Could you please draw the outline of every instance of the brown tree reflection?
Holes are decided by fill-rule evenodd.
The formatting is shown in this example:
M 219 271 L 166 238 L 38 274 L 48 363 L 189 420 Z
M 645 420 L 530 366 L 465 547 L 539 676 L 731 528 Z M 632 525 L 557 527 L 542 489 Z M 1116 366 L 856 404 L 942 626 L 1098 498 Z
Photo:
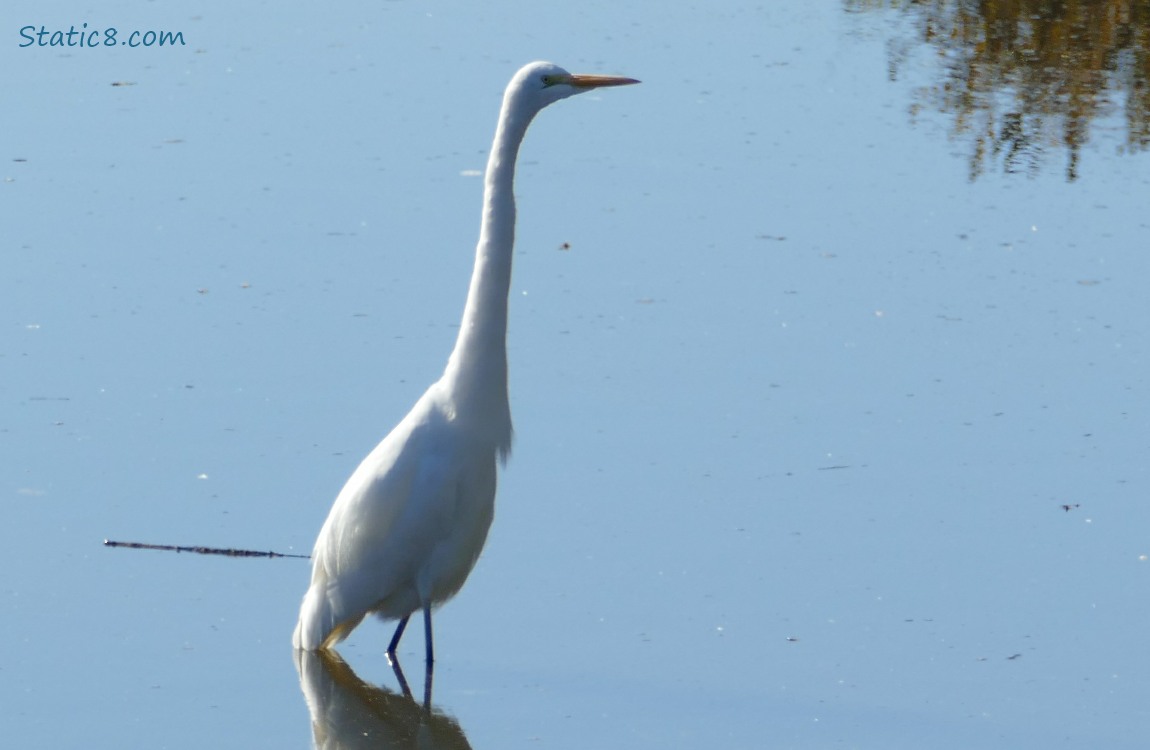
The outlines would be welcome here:
M 970 179 L 975 179 L 991 165 L 1000 161 L 1006 172 L 1036 173 L 1054 149 L 1067 151 L 1067 181 L 1078 178 L 1082 148 L 1090 138 L 1091 124 L 1121 112 L 1124 132 L 1120 152 L 1140 152 L 1150 147 L 1150 0 L 1020 0 L 997 2 L 990 0 L 843 0 L 849 12 L 891 8 L 901 12 L 914 30 L 912 36 L 890 41 L 891 77 L 897 79 L 905 62 L 923 43 L 933 50 L 941 64 L 941 78 L 916 90 L 912 114 L 928 106 L 953 117 L 952 134 L 962 140 L 971 140 Z

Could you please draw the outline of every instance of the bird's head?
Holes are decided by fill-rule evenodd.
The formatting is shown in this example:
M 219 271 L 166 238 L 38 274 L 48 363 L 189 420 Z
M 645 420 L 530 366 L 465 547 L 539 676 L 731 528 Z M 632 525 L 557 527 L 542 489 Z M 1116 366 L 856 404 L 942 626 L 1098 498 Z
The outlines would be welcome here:
M 520 69 L 508 86 L 507 95 L 518 100 L 525 109 L 537 111 L 556 101 L 597 88 L 626 85 L 639 83 L 638 80 L 626 77 L 571 73 L 559 66 L 548 62 L 533 62 Z

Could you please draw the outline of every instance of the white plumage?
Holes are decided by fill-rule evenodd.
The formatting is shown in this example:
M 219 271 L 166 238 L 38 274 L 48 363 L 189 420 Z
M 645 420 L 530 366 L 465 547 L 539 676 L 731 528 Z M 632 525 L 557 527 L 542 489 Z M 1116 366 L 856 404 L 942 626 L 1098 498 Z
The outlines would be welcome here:
M 432 664 L 431 611 L 460 590 L 482 550 L 493 516 L 498 463 L 508 458 L 512 434 L 507 388 L 506 332 L 515 220 L 514 169 L 520 143 L 533 117 L 549 103 L 598 87 L 637 83 L 634 79 L 572 74 L 550 63 L 535 62 L 517 71 L 506 90 L 486 173 L 481 232 L 460 332 L 443 376 L 424 393 L 410 412 L 360 464 L 338 495 L 315 543 L 311 584 L 303 600 L 292 644 L 298 649 L 324 649 L 344 639 L 369 613 L 400 621 L 387 653 L 392 657 L 411 613 L 423 611 L 428 664 Z

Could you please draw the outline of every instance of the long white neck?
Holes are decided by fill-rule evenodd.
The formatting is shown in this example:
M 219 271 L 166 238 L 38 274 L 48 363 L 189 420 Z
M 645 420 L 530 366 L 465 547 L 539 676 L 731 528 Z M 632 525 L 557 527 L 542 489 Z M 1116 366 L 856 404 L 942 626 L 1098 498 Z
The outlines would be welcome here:
M 455 406 L 457 418 L 465 419 L 493 441 L 501 457 L 505 458 L 510 449 L 512 431 L 508 396 L 506 342 L 508 315 L 508 299 L 512 267 L 516 213 L 514 193 L 514 171 L 520 144 L 534 113 L 522 114 L 505 99 L 486 171 L 481 228 L 472 277 L 458 337 L 442 380 Z

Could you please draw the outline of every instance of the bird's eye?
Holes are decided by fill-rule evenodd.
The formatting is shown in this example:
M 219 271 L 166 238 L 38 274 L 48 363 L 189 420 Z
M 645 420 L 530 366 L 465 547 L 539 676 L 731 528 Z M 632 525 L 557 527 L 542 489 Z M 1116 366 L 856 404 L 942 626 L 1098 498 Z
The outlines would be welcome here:
M 557 76 L 550 74 L 545 74 L 541 76 L 541 81 L 545 88 L 556 84 L 560 81 Z

